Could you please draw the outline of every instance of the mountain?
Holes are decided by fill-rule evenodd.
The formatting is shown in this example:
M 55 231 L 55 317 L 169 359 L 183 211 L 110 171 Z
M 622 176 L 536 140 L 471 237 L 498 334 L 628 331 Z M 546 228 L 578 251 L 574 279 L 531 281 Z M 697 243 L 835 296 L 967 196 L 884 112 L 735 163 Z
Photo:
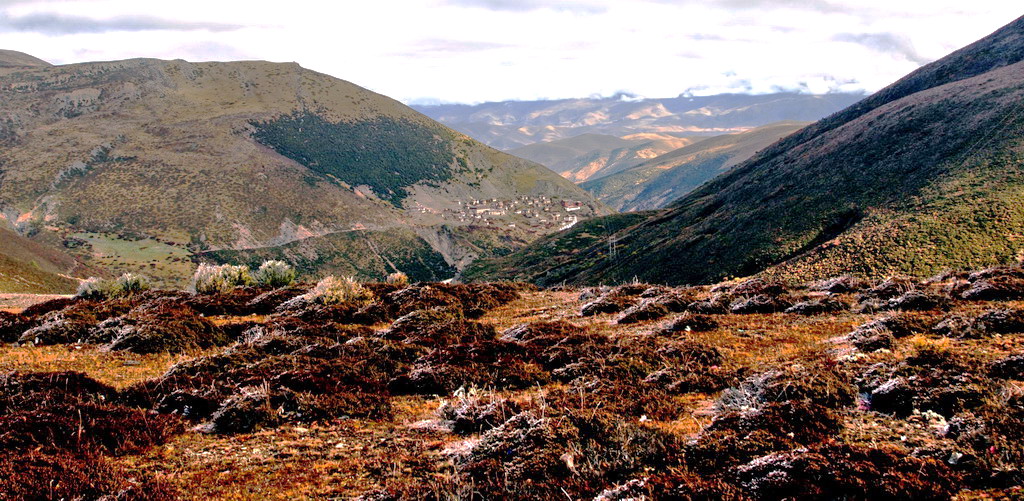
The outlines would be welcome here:
M 445 279 L 477 256 L 508 251 L 577 220 L 609 211 L 578 187 L 540 165 L 494 150 L 435 122 L 396 101 L 341 80 L 292 65 L 262 62 L 194 63 L 176 60 L 137 59 L 58 66 L 0 67 L 0 225 L 52 241 L 85 264 L 114 273 L 144 269 L 157 284 L 182 284 L 198 261 L 229 259 L 252 262 L 267 254 L 289 257 L 307 265 L 302 271 L 313 276 L 333 271 L 377 279 L 382 272 L 410 268 L 414 279 Z
M 1020 237 L 1024 230 L 1024 92 L 1024 21 L 1022 17 L 984 39 L 924 67 L 868 98 L 790 136 L 677 201 L 667 210 L 651 212 L 640 222 L 576 251 L 573 260 L 555 267 L 531 260 L 542 252 L 537 245 L 497 262 L 485 262 L 466 272 L 466 277 L 513 276 L 545 283 L 598 283 L 633 279 L 675 283 L 695 283 L 760 273 L 800 282 L 842 272 L 875 277 L 901 273 L 925 276 L 946 269 L 1014 262 L 1024 256 Z
M 661 155 L 619 172 L 601 176 L 595 176 L 580 185 L 607 205 L 622 211 L 631 211 L 660 208 L 681 197 L 721 173 L 753 156 L 759 151 L 809 124 L 805 122 L 780 122 L 741 133 L 727 134 L 706 139 Z
M 47 67 L 52 65 L 45 61 L 25 53 L 9 50 L 0 49 L 0 68 L 36 67 Z
M 598 134 L 581 134 L 581 135 L 555 141 L 537 143 L 509 150 L 510 154 L 542 164 L 571 181 L 578 183 L 597 177 L 625 170 L 657 156 L 695 142 L 693 138 L 679 138 L 671 136 L 652 137 L 652 134 L 644 134 L 622 138 Z
M 600 98 L 497 102 L 472 105 L 414 105 L 415 109 L 448 126 L 496 148 L 507 150 L 539 142 L 551 142 L 585 134 L 599 134 L 620 137 L 649 133 L 679 137 L 706 136 L 740 131 L 785 120 L 814 121 L 840 110 L 863 98 L 863 94 L 838 94 L 812 95 L 791 93 L 761 95 L 729 94 L 709 96 L 681 96 L 673 98 L 639 99 L 624 95 Z

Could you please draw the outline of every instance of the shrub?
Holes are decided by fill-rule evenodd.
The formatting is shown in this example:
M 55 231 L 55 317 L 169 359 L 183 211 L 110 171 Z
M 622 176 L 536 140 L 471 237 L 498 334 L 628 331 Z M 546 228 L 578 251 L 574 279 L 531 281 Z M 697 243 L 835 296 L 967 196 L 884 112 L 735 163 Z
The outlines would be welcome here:
M 75 296 L 79 298 L 99 300 L 126 296 L 149 290 L 151 286 L 148 280 L 143 276 L 131 273 L 125 273 L 113 281 L 92 277 L 80 283 L 76 292 Z
M 389 274 L 386 278 L 386 283 L 390 284 L 404 287 L 409 285 L 410 281 L 409 277 L 404 273 L 400 271 L 393 273 Z
M 191 286 L 197 293 L 205 294 L 226 293 L 239 286 L 250 286 L 256 283 L 248 267 L 244 265 L 237 266 L 233 265 L 218 265 L 201 264 L 193 276 Z
M 11 454 L 0 457 L 0 492 L 3 499 L 35 500 L 48 499 L 115 499 L 127 501 L 152 501 L 181 499 L 170 487 L 147 476 L 128 480 L 124 471 L 120 470 L 109 461 L 91 452 L 85 454 L 62 452 L 52 454 L 31 450 L 21 454 Z
M 618 324 L 630 324 L 659 319 L 668 315 L 670 311 L 665 305 L 660 303 L 657 299 L 647 299 L 640 302 L 624 311 L 617 321 Z
M 297 272 L 292 266 L 282 261 L 276 260 L 267 260 L 259 267 L 254 276 L 255 281 L 258 285 L 276 288 L 292 285 L 295 281 L 297 277 Z
M 114 281 L 110 295 L 114 297 L 125 296 L 134 294 L 151 289 L 149 281 L 143 276 L 131 273 L 125 273 L 119 277 Z
M 713 317 L 707 315 L 691 313 L 687 312 L 670 323 L 661 333 L 668 335 L 674 333 L 694 331 L 695 332 L 705 332 L 712 331 L 718 328 L 719 324 Z
M 109 294 L 111 286 L 110 281 L 94 277 L 90 277 L 80 283 L 75 293 L 75 297 L 86 299 L 105 299 Z
M 145 303 L 122 317 L 110 320 L 90 332 L 95 333 L 106 327 L 108 331 L 109 341 L 105 339 L 93 339 L 94 341 L 109 342 L 107 349 L 114 351 L 125 350 L 141 354 L 169 352 L 167 353 L 179 353 L 229 344 L 231 340 L 223 331 L 201 315 L 194 309 L 171 298 L 167 298 Z
M 328 276 L 316 284 L 317 285 L 304 296 L 306 300 L 322 304 L 335 304 L 349 302 L 365 303 L 370 302 L 373 298 L 373 293 L 359 283 L 352 277 L 342 277 Z

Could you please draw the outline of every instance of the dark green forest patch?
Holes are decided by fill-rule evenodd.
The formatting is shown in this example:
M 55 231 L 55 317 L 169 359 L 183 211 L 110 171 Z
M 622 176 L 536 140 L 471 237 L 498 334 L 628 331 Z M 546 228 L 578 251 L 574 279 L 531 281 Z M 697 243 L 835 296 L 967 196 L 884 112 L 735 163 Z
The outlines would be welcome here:
M 256 141 L 273 149 L 278 153 L 307 167 L 331 182 L 370 186 L 377 196 L 399 206 L 407 194 L 404 188 L 420 182 L 443 182 L 451 179 L 453 166 L 462 164 L 451 148 L 452 134 L 441 126 L 429 126 L 408 120 L 383 117 L 353 122 L 332 122 L 309 110 L 302 110 L 270 120 L 250 122 L 256 129 L 253 136 Z

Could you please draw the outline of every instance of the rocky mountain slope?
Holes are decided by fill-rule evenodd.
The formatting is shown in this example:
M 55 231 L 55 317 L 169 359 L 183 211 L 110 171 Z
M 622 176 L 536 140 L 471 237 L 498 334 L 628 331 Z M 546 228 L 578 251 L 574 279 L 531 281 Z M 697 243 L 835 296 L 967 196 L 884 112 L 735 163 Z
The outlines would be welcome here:
M 625 170 L 658 156 L 696 142 L 696 138 L 679 138 L 667 135 L 641 134 L 622 138 L 598 134 L 583 134 L 581 135 L 550 142 L 537 143 L 509 150 L 510 154 L 542 164 L 571 181 L 579 183 Z
M 861 94 L 810 95 L 789 93 L 762 95 L 727 94 L 708 96 L 681 96 L 673 98 L 636 99 L 623 95 L 602 98 L 499 102 L 474 105 L 418 105 L 414 108 L 446 125 L 494 147 L 507 150 L 539 142 L 550 142 L 590 133 L 620 137 L 648 133 L 680 137 L 719 134 L 744 130 L 785 120 L 812 121 L 820 119 L 844 108 L 863 98 Z
M 618 210 L 631 211 L 661 208 L 683 196 L 707 181 L 736 165 L 752 157 L 759 151 L 809 124 L 804 122 L 779 122 L 740 133 L 722 135 L 702 140 L 696 143 L 666 153 L 619 172 L 595 176 L 580 185 L 600 200 Z
M 513 277 L 548 283 L 617 282 L 637 277 L 657 282 L 694 283 L 763 272 L 789 279 L 805 279 L 845 272 L 874 276 L 902 273 L 925 275 L 947 268 L 1012 262 L 1024 256 L 1019 236 L 1024 230 L 1024 213 L 1019 202 L 1024 193 L 1024 62 L 1024 17 L 976 43 L 924 67 L 870 97 L 791 136 L 672 204 L 668 210 L 649 213 L 647 219 L 577 252 L 571 262 L 556 269 L 540 263 L 526 267 L 537 248 L 525 250 L 497 263 L 482 263 L 467 276 Z
M 416 264 L 433 263 L 421 278 L 443 279 L 478 255 L 508 250 L 566 225 L 570 217 L 581 219 L 606 210 L 580 189 L 544 167 L 495 150 L 447 128 L 397 102 L 347 82 L 290 64 L 259 62 L 197 63 L 144 59 L 59 66 L 30 65 L 31 58 L 4 53 L 2 60 L 19 64 L 0 68 L 0 226 L 60 237 L 77 257 L 115 272 L 148 266 L 158 283 L 180 283 L 196 256 L 212 260 L 229 251 L 235 259 L 251 259 L 301 241 L 305 262 L 327 266 L 354 246 L 367 249 L 362 259 L 332 269 L 306 268 L 307 273 L 402 269 L 407 248 L 415 248 Z M 518 206 L 539 208 L 550 217 L 516 214 Z

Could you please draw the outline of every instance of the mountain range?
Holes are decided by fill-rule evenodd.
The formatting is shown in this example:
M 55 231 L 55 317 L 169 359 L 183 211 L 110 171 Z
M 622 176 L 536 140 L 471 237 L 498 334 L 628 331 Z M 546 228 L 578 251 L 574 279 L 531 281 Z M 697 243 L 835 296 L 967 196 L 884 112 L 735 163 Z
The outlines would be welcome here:
M 542 164 L 581 186 L 604 202 L 619 210 L 633 210 L 663 207 L 728 168 L 748 159 L 758 151 L 803 125 L 837 112 L 861 98 L 862 94 L 838 94 L 816 95 L 782 93 L 765 95 L 680 96 L 668 99 L 642 99 L 622 94 L 612 97 L 546 101 L 513 101 L 472 105 L 423 105 L 416 108 L 445 124 L 517 156 Z M 702 147 L 694 145 L 714 137 L 720 137 Z
M 864 98 L 863 94 L 841 93 L 814 95 L 791 93 L 777 93 L 760 95 L 728 94 L 705 96 L 680 96 L 672 98 L 636 98 L 622 94 L 610 97 L 530 101 L 509 101 L 475 104 L 413 105 L 415 109 L 448 126 L 496 148 L 508 150 L 540 142 L 551 142 L 587 134 L 598 134 L 620 138 L 642 134 L 677 137 L 703 137 L 741 131 L 781 121 L 814 121 L 827 116 Z
M 199 260 L 254 263 L 268 256 L 287 258 L 311 276 L 334 272 L 374 278 L 401 269 L 417 279 L 446 279 L 477 256 L 506 252 L 578 219 L 610 211 L 572 183 L 540 165 L 505 154 L 439 124 L 396 101 L 344 81 L 290 64 L 259 62 L 196 63 L 145 59 L 52 66 L 25 54 L 5 50 L 0 61 L 0 225 L 72 259 L 51 261 L 55 267 L 40 266 L 44 272 L 70 273 L 76 269 L 101 270 L 109 274 L 143 270 L 158 284 L 182 284 Z
M 755 156 L 670 204 L 668 209 L 592 220 L 567 232 L 547 237 L 508 257 L 477 263 L 464 274 L 469 278 L 513 278 L 545 283 L 607 283 L 635 279 L 679 284 L 712 282 L 731 277 L 762 274 L 799 282 L 844 273 L 880 277 L 896 274 L 928 275 L 947 269 L 1011 263 L 1024 257 L 1020 236 L 1024 230 L 1024 167 L 1024 62 L 1024 17 L 977 42 L 916 71 L 875 94 L 772 145 Z

